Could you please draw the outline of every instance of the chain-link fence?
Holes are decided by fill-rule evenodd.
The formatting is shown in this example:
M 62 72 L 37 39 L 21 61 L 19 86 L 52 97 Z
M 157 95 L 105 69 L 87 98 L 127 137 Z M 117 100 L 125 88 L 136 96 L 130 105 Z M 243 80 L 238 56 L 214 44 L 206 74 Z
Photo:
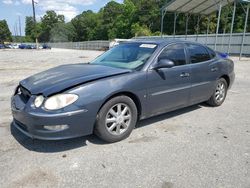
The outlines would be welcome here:
M 250 54 L 250 33 L 246 33 L 244 38 L 242 33 L 234 33 L 233 35 L 232 33 L 231 42 L 230 39 L 230 34 L 218 34 L 217 39 L 215 34 L 211 34 L 207 35 L 206 34 L 194 35 L 189 35 L 163 36 L 164 39 L 173 39 L 173 38 L 182 40 L 195 41 L 206 45 L 213 49 L 218 50 L 216 51 L 226 52 L 232 55 L 239 55 L 242 49 L 242 55 L 249 56 Z M 67 42 L 49 43 L 47 44 L 53 48 L 77 49 L 82 50 L 105 50 L 109 49 L 109 47 L 110 41 L 102 40 L 98 40 L 96 41 L 74 42 Z M 159 39 L 162 37 L 158 36 L 146 36 L 142 37 L 137 37 L 134 39 Z
M 47 44 L 53 48 L 60 48 L 71 49 L 88 50 L 105 50 L 109 49 L 109 41 L 103 41 L 97 40 L 99 41 L 94 41 L 76 42 L 63 42 L 53 43 L 49 43 Z

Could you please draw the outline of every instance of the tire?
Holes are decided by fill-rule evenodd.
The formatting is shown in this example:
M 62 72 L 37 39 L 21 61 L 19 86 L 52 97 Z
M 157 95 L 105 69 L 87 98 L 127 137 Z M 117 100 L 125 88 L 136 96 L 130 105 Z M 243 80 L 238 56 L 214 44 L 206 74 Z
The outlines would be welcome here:
M 226 97 L 227 93 L 228 85 L 225 79 L 223 78 L 219 78 L 221 79 L 217 80 L 215 89 L 213 94 L 207 102 L 209 105 L 214 107 L 219 106 L 223 103 Z M 221 88 L 223 85 L 223 89 Z
M 132 99 L 126 96 L 122 95 L 113 98 L 106 102 L 102 107 L 99 112 L 97 116 L 95 127 L 95 131 L 94 131 L 97 136 L 103 140 L 110 143 L 117 142 L 124 139 L 128 137 L 134 128 L 136 124 L 138 116 L 137 108 L 135 104 Z

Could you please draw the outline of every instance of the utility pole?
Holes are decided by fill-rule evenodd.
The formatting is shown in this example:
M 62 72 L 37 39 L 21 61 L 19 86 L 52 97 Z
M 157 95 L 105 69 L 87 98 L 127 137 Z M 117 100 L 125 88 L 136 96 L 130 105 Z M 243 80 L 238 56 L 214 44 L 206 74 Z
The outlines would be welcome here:
M 35 33 L 36 31 L 37 32 L 36 27 L 36 18 L 35 9 L 35 5 L 33 4 L 35 4 L 34 0 L 32 0 L 33 16 L 33 20 L 35 28 Z M 38 49 L 38 39 L 36 35 L 36 49 Z M 36 33 L 36 34 L 37 34 L 37 33 Z
M 33 20 L 35 24 L 36 22 L 35 11 L 34 0 L 32 0 L 32 4 L 33 12 Z

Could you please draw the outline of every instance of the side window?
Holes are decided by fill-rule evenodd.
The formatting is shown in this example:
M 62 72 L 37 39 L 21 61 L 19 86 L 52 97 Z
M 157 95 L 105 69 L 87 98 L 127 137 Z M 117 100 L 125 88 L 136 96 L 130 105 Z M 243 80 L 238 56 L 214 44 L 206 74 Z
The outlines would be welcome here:
M 193 44 L 189 44 L 188 47 L 190 58 L 191 63 L 197 63 L 206 61 L 210 60 L 210 56 L 206 49 L 206 48 L 202 47 L 204 46 Z
M 172 45 L 164 49 L 160 55 L 159 54 L 158 60 L 163 59 L 168 59 L 174 62 L 175 64 L 175 66 L 185 65 L 186 63 L 186 58 L 185 54 L 184 45 L 180 44 L 174 44 L 176 45 Z

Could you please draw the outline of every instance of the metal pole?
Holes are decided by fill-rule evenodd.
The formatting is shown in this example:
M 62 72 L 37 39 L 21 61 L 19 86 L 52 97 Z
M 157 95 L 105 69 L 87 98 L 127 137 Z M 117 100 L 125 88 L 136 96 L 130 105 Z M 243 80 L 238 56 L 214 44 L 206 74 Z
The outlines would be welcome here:
M 34 25 L 36 29 L 36 14 L 35 14 L 35 5 L 34 5 L 35 3 L 34 0 L 32 0 L 32 9 L 33 9 L 33 21 L 34 21 Z M 36 49 L 38 49 L 38 40 L 37 35 L 35 40 L 36 40 Z M 35 30 L 37 30 L 35 29 Z M 36 32 L 38 32 L 36 31 Z M 37 34 L 37 33 L 36 34 Z
M 249 12 L 250 4 L 248 4 L 247 7 L 246 15 L 245 19 L 244 32 L 243 33 L 241 46 L 240 53 L 240 58 L 238 59 L 241 59 L 244 46 L 245 37 L 247 26 Z
M 175 12 L 174 17 L 174 31 L 173 36 L 175 39 L 176 29 L 176 24 L 177 16 Z
M 210 20 L 210 16 L 208 16 L 207 30 L 206 35 L 206 43 L 205 43 L 207 46 L 207 43 L 209 31 Z
M 186 21 L 185 34 L 185 40 L 187 40 L 188 28 L 189 15 L 187 13 L 186 17 Z
M 225 27 L 223 30 L 223 33 L 221 45 L 221 51 L 225 51 L 223 50 L 224 48 L 224 41 L 226 29 Z
M 199 28 L 200 16 L 199 14 L 198 16 L 197 23 L 196 30 L 197 28 L 196 35 L 196 41 L 198 41 Z
M 223 34 L 221 47 L 221 51 L 226 51 L 226 46 L 224 44 L 225 40 L 224 42 L 226 30 L 228 22 L 229 14 L 228 12 L 227 15 L 224 28 L 223 29 Z
M 236 8 L 236 1 L 234 1 L 234 5 L 232 19 L 230 32 L 229 41 L 227 53 L 230 54 L 231 42 L 232 36 L 234 25 L 235 16 Z
M 222 6 L 221 1 L 219 7 L 219 12 L 217 20 L 216 36 L 215 40 L 215 44 L 214 48 L 216 51 L 217 46 L 217 42 L 219 30 L 220 23 L 221 13 Z
M 163 30 L 164 24 L 163 26 L 164 22 L 165 12 L 166 11 L 162 10 L 161 23 L 161 38 L 163 35 Z

